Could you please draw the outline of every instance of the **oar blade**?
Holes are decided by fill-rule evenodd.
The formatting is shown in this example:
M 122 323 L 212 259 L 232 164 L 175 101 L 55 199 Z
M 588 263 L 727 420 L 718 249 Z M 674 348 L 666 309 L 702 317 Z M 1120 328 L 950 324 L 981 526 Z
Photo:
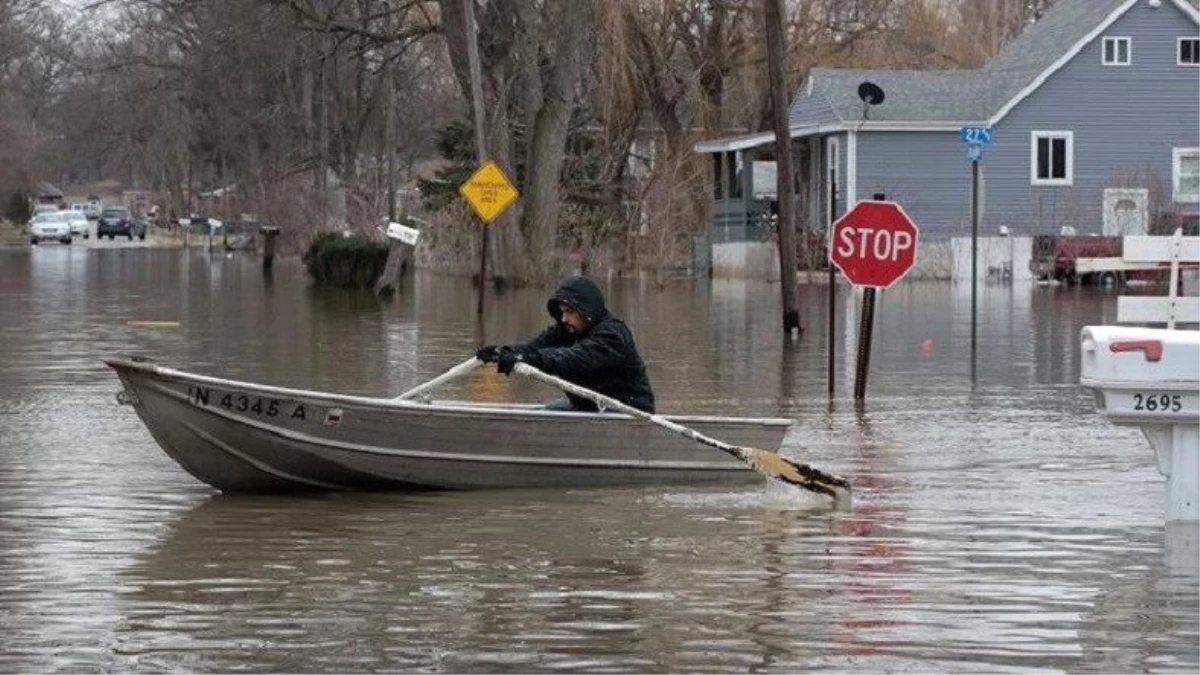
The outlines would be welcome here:
M 744 448 L 746 461 L 756 470 L 770 477 L 795 486 L 831 497 L 837 504 L 848 504 L 851 497 L 851 489 L 849 483 L 844 479 L 821 471 L 807 465 L 795 462 L 776 453 L 760 449 Z

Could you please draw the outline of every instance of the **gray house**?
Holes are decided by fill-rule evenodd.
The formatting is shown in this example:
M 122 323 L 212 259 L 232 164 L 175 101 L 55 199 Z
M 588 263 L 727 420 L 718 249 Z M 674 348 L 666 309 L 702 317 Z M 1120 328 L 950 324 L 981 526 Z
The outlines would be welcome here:
M 1200 12 L 1186 0 L 1060 0 L 982 69 L 938 71 L 859 70 L 815 68 L 808 73 L 789 111 L 800 229 L 824 233 L 831 219 L 859 200 L 880 192 L 901 203 L 921 228 L 923 257 L 931 244 L 970 234 L 970 159 L 957 131 L 963 126 L 992 127 L 994 144 L 985 150 L 981 164 L 985 185 L 982 234 L 996 234 L 1002 228 L 1016 236 L 1064 232 L 1124 234 L 1152 230 L 1196 212 L 1200 193 Z M 721 244 L 763 240 L 762 213 L 770 208 L 775 188 L 755 185 L 753 164 L 774 158 L 774 134 L 769 132 L 700 142 L 694 149 L 712 156 L 714 262 Z M 868 108 L 858 97 L 858 86 L 866 80 L 885 90 L 885 102 Z

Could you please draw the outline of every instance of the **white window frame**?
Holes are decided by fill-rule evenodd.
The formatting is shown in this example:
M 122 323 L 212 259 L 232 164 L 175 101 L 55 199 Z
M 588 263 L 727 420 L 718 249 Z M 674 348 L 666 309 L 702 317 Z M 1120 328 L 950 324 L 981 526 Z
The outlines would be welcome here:
M 825 140 L 826 160 L 822 170 L 826 173 L 820 184 L 824 185 L 825 197 L 822 201 L 826 207 L 826 215 L 824 219 L 828 221 L 831 228 L 832 224 L 828 217 L 835 209 L 828 209 L 830 196 L 830 185 L 823 179 L 828 177 L 829 170 L 833 171 L 838 190 L 834 198 L 846 196 L 846 185 L 841 176 L 840 139 L 837 135 L 829 135 Z M 843 201 L 847 209 L 853 205 Z
M 1102 65 L 1107 66 L 1130 66 L 1132 63 L 1132 41 L 1130 37 L 1126 36 L 1105 36 L 1102 41 L 1101 49 Z M 1124 42 L 1126 61 L 1119 61 L 1119 46 Z M 1108 55 L 1108 48 L 1111 43 L 1113 46 L 1113 60 L 1109 60 Z
M 1190 67 L 1200 66 L 1200 37 L 1179 37 L 1177 40 L 1176 53 L 1177 65 L 1182 66 L 1192 66 Z M 1193 41 L 1197 42 L 1196 48 L 1193 52 L 1193 56 L 1198 60 L 1193 62 L 1184 62 L 1182 59 L 1182 44 L 1186 41 Z
M 1073 158 L 1074 152 L 1073 131 L 1032 131 L 1030 137 L 1030 184 L 1034 186 L 1073 186 Z M 1037 173 L 1038 165 L 1038 143 L 1039 139 L 1065 139 L 1065 176 L 1061 178 L 1039 178 Z M 1051 171 L 1054 163 L 1050 161 Z
M 1180 185 L 1182 158 L 1189 156 L 1193 156 L 1200 159 L 1200 147 L 1174 147 L 1172 151 L 1172 186 L 1173 202 L 1197 203 L 1200 199 L 1200 189 L 1194 194 L 1180 194 Z

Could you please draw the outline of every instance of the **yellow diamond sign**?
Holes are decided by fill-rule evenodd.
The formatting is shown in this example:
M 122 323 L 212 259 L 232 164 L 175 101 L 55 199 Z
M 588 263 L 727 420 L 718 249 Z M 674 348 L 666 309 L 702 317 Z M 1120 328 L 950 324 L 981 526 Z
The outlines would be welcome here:
M 482 165 L 465 183 L 460 186 L 459 192 L 468 202 L 478 217 L 486 224 L 493 222 L 513 201 L 519 197 L 519 193 L 496 163 L 489 160 Z

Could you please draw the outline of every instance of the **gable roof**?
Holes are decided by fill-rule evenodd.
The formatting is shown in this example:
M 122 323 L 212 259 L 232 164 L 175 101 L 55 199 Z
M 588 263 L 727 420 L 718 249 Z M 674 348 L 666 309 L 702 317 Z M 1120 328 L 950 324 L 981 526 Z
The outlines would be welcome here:
M 982 68 L 950 70 L 906 70 L 811 68 L 788 113 L 792 137 L 838 130 L 827 123 L 817 126 L 803 120 L 821 117 L 820 112 L 832 109 L 837 125 L 857 125 L 864 122 L 864 105 L 857 96 L 857 86 L 867 80 L 880 86 L 886 93 L 884 102 L 866 110 L 865 121 L 875 128 L 956 128 L 963 124 L 994 125 L 1096 37 L 1141 0 L 1058 0 L 1040 19 L 1025 28 L 1018 37 L 1007 44 L 995 58 Z M 717 140 L 702 142 L 695 147 L 698 152 L 726 151 L 748 147 L 774 140 L 774 133 L 766 132 L 738 139 L 735 149 Z M 1161 0 L 1165 6 L 1169 2 L 1200 25 L 1200 14 L 1190 0 Z
M 882 87 L 886 94 L 884 102 L 869 109 L 869 119 L 879 121 L 983 121 L 989 118 L 1064 56 L 1064 50 L 1079 43 L 1119 9 L 1127 9 L 1138 0 L 1058 0 L 1043 17 L 1028 27 L 983 68 L 960 70 L 861 70 L 814 68 L 808 74 L 813 86 L 795 99 L 790 112 L 790 120 L 797 121 L 818 95 L 827 99 L 842 122 L 856 122 L 862 119 L 863 105 L 857 95 L 857 85 L 867 79 Z

